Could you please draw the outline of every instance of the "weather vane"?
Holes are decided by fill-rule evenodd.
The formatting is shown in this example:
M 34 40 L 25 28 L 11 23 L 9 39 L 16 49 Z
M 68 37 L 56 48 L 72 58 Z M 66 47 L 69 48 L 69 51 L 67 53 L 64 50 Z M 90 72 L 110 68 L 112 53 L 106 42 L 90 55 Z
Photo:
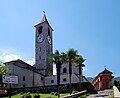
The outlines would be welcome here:
M 45 11 L 42 12 L 45 14 Z
M 105 68 L 106 70 L 106 66 L 105 64 Z

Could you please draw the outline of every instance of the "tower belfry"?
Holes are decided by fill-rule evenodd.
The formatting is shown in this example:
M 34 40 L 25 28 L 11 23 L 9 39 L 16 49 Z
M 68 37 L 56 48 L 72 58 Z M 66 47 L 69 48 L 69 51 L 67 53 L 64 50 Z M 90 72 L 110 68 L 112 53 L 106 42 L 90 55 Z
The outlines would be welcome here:
M 40 24 L 39 22 L 36 26 L 35 24 L 35 30 L 36 28 L 35 33 L 35 65 L 36 69 L 40 71 L 40 72 L 46 76 L 49 76 L 53 74 L 53 66 L 49 61 L 51 57 L 52 52 L 53 53 L 52 38 L 52 32 L 53 30 L 51 26 L 50 26 L 45 14 L 45 13 L 44 11 L 44 15 L 40 22 Z

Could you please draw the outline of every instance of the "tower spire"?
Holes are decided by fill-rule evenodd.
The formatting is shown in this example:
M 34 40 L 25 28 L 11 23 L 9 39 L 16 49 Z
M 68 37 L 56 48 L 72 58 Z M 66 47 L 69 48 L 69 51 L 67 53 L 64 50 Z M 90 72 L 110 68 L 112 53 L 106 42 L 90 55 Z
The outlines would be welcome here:
M 45 14 L 45 11 L 43 11 L 44 14 L 40 22 L 36 25 L 35 26 L 35 27 L 45 22 L 47 23 L 52 30 L 53 32 L 53 30 L 49 23 Z

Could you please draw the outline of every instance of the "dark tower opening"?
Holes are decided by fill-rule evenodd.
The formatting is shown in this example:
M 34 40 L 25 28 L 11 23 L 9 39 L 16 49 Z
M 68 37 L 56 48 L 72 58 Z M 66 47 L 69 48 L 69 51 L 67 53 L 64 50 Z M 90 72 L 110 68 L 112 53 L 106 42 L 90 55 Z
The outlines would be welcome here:
M 48 27 L 48 36 L 50 36 L 50 29 Z
M 42 32 L 43 27 L 41 25 L 38 29 L 39 34 L 43 33 Z

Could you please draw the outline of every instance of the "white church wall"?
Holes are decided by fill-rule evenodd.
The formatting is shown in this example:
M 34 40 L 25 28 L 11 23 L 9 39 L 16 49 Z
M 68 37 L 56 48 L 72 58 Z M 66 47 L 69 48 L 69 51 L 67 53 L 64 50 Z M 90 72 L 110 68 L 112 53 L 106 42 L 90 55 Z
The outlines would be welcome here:
M 44 86 L 45 82 L 44 83 L 45 79 L 44 76 L 43 76 L 40 74 L 34 72 L 34 86 Z
M 45 77 L 45 83 L 46 87 L 48 85 L 57 85 L 57 76 L 55 75 L 49 77 Z M 69 74 L 61 74 L 60 79 L 60 84 L 69 84 Z M 78 83 L 79 82 L 79 78 L 74 74 L 72 74 L 71 78 L 71 82 L 74 83 Z
M 20 67 L 18 66 L 22 66 L 20 65 L 24 66 L 24 63 L 23 65 L 18 63 L 17 65 L 17 62 L 15 66 L 14 63 L 9 63 L 8 65 L 9 73 L 10 71 L 11 75 L 15 75 L 18 76 L 18 84 L 12 84 L 12 88 L 16 88 L 27 87 L 40 86 L 44 86 L 45 84 L 44 80 L 45 82 L 45 80 L 44 76 L 34 71 L 30 70 L 26 68 Z M 30 66 L 29 64 L 28 66 Z
M 48 77 L 50 76 L 46 77 L 45 78 L 45 83 L 46 87 L 48 85 L 57 85 L 57 77 L 58 76 L 54 75 L 52 76 Z
M 14 88 L 25 87 L 23 86 L 28 87 L 32 87 L 33 85 L 33 72 L 27 69 L 22 68 L 14 65 L 12 63 L 8 66 L 9 68 L 9 73 L 10 71 L 11 75 L 15 75 L 18 76 L 18 84 L 12 84 L 13 89 Z M 24 80 L 23 78 L 24 76 Z
M 60 84 L 69 84 L 69 65 L 67 64 L 63 64 L 60 70 L 61 75 L 60 76 Z M 72 71 L 71 82 L 74 83 L 78 83 L 79 81 L 79 74 L 78 76 L 79 71 L 79 67 L 75 65 L 72 66 Z M 57 85 L 57 77 L 58 76 L 54 75 L 52 76 L 48 77 L 50 76 L 46 77 L 45 78 L 45 85 Z M 66 71 L 63 71 L 65 67 Z M 82 78 L 82 77 L 81 76 L 81 78 Z
M 69 73 L 69 64 L 63 64 L 61 68 L 61 69 L 60 73 L 63 74 L 63 69 L 66 68 L 67 70 L 66 69 L 68 75 Z M 75 65 L 72 65 L 72 73 L 75 74 L 73 73 L 78 74 L 79 72 L 79 67 Z

